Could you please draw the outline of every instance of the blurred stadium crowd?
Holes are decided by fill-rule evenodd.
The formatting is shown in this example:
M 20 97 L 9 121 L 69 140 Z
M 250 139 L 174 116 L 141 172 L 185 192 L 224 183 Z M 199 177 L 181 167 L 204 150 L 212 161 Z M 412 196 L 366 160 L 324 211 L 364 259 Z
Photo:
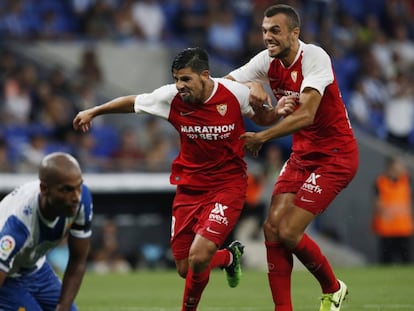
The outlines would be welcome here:
M 129 127 L 119 132 L 103 124 L 97 124 L 91 133 L 81 135 L 73 131 L 71 124 L 73 117 L 78 110 L 104 101 L 96 91 L 105 80 L 98 57 L 93 49 L 86 49 L 76 71 L 76 78 L 69 78 L 62 68 L 48 69 L 26 60 L 8 49 L 7 42 L 18 41 L 27 44 L 38 40 L 61 41 L 91 41 L 108 40 L 121 43 L 146 44 L 165 44 L 171 46 L 201 46 L 207 48 L 213 58 L 234 67 L 243 64 L 262 48 L 261 23 L 264 9 L 271 4 L 286 3 L 296 7 L 302 16 L 302 40 L 323 46 L 333 58 L 333 63 L 353 125 L 370 134 L 409 151 L 414 149 L 414 0 L 304 0 L 279 1 L 257 0 L 62 0 L 2 0 L 0 4 L 0 75 L 0 172 L 14 172 L 33 173 L 44 154 L 56 150 L 65 150 L 77 156 L 85 172 L 136 171 L 168 171 L 171 159 L 175 157 L 178 149 L 174 135 L 167 133 L 158 120 L 147 118 L 140 133 Z

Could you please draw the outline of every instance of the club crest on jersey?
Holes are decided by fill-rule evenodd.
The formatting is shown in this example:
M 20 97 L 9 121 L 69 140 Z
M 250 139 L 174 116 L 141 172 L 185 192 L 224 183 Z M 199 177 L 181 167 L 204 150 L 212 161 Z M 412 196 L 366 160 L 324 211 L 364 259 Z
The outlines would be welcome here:
M 298 72 L 296 71 L 292 71 L 291 73 L 291 77 L 294 83 L 295 82 L 296 84 Z
M 220 104 L 216 106 L 217 111 L 219 112 L 221 116 L 224 116 L 226 114 L 227 110 L 227 104 Z
M 14 239 L 13 237 L 9 235 L 4 235 L 0 240 L 0 259 L 5 260 L 6 260 L 13 250 L 16 244 Z

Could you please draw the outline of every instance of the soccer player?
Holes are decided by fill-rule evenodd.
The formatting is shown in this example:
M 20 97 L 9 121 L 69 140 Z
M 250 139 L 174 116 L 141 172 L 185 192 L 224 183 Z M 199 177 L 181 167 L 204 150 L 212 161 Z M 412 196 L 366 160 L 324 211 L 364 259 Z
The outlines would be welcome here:
M 81 170 L 76 159 L 67 153 L 56 152 L 45 156 L 40 165 L 38 173 L 39 180 L 27 183 L 15 189 L 0 202 L 0 310 L 9 311 L 23 310 L 32 311 L 61 311 L 66 310 L 77 311 L 74 300 L 79 290 L 86 268 L 91 232 L 92 208 L 92 198 L 87 186 L 83 184 Z M 61 282 L 46 259 L 46 253 L 60 243 L 68 235 L 69 260 Z
M 269 101 L 269 96 L 261 84 L 268 83 L 274 95 L 279 101 L 283 97 L 286 102 L 296 103 L 296 110 L 271 126 L 259 132 L 249 132 L 242 135 L 245 142 L 245 149 L 254 154 L 258 153 L 263 143 L 293 133 L 292 153 L 282 169 L 274 188 L 270 210 L 264 225 L 265 243 L 267 254 L 269 283 L 276 311 L 292 311 L 291 293 L 292 253 L 296 256 L 319 281 L 323 294 L 319 311 L 339 310 L 347 292 L 347 286 L 336 277 L 327 259 L 322 253 L 319 247 L 304 231 L 308 226 L 352 180 L 358 168 L 358 152 L 357 143 L 351 128 L 329 56 L 322 48 L 312 44 L 307 44 L 299 40 L 300 28 L 300 19 L 295 9 L 288 5 L 278 4 L 266 9 L 262 23 L 262 36 L 267 49 L 258 53 L 245 65 L 229 73 L 227 78 L 248 84 L 251 89 L 252 105 Z
M 278 105 L 274 108 L 260 106 L 254 111 L 249 104 L 249 89 L 245 85 L 221 78 L 210 77 L 208 55 L 204 50 L 199 48 L 190 48 L 182 51 L 174 59 L 172 65 L 172 74 L 176 84 L 165 85 L 149 93 L 119 97 L 101 105 L 79 112 L 73 122 L 74 128 L 85 132 L 90 130 L 92 119 L 99 115 L 111 113 L 146 113 L 167 119 L 179 133 L 181 145 L 179 154 L 172 164 L 170 182 L 178 187 L 172 208 L 171 246 L 178 274 L 186 280 L 181 311 L 192 311 L 196 309 L 204 289 L 208 282 L 211 269 L 221 267 L 225 269 L 229 286 L 234 288 L 238 285 L 241 274 L 240 262 L 244 246 L 238 241 L 234 241 L 226 248 L 220 249 L 239 218 L 245 199 L 247 183 L 246 164 L 243 159 L 243 141 L 239 138 L 245 131 L 242 115 L 246 115 L 260 124 L 269 123 L 293 110 L 293 105 Z

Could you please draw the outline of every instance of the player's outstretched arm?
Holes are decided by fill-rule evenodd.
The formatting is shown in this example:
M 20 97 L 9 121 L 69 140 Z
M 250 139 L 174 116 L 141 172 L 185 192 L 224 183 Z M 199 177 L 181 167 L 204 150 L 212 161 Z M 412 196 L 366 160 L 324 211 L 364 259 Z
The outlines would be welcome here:
M 94 118 L 100 115 L 116 113 L 134 113 L 134 104 L 136 95 L 125 96 L 116 98 L 112 100 L 101 105 L 96 106 L 79 112 L 75 117 L 73 121 L 73 126 L 75 130 L 79 130 L 83 132 L 87 132 L 91 127 L 93 118 Z

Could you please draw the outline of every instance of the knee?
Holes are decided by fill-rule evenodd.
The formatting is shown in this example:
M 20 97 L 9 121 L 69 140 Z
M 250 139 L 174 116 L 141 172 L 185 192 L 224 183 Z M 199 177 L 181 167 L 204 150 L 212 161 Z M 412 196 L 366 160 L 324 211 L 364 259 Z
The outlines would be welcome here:
M 281 225 L 279 228 L 278 233 L 278 237 L 281 242 L 290 249 L 292 249 L 295 247 L 300 236 L 300 233 L 295 230 L 289 226 L 285 225 Z
M 193 252 L 195 253 L 190 253 L 189 258 L 189 265 L 193 271 L 197 273 L 198 272 L 202 271 L 208 266 L 211 259 L 211 255 L 210 257 L 207 253 Z
M 264 223 L 263 230 L 267 241 L 276 242 L 274 241 L 280 242 L 287 246 L 287 247 L 292 248 L 295 246 L 299 236 L 300 236 L 300 233 L 296 232 L 293 228 L 281 222 L 277 225 L 269 219 Z
M 176 262 L 176 268 L 177 272 L 180 277 L 185 279 L 188 272 L 188 265 L 187 261 L 179 261 L 181 262 Z
M 263 226 L 264 235 L 268 241 L 277 240 L 278 238 L 278 227 L 268 218 L 265 222 Z

